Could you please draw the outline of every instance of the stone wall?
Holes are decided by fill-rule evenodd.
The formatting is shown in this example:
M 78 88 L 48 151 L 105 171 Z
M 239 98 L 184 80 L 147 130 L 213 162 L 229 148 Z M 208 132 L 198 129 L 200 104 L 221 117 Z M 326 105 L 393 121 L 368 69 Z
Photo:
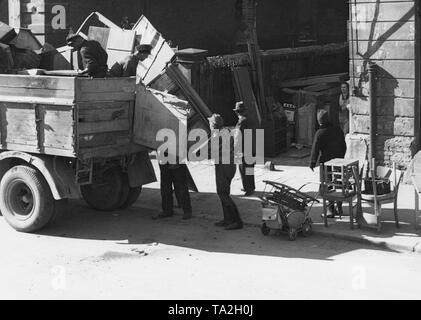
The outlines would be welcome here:
M 369 63 L 377 63 L 376 89 L 377 129 L 377 140 L 376 157 L 378 161 L 388 164 L 393 161 L 403 167 L 407 166 L 413 156 L 418 149 L 419 125 L 419 115 L 417 86 L 416 53 L 415 1 L 411 0 L 402 1 L 374 0 L 358 0 L 351 2 L 351 31 L 349 35 L 350 51 L 350 86 L 354 88 L 351 100 L 351 107 L 352 111 L 350 145 L 355 158 L 362 158 L 366 150 L 363 139 L 368 139 L 370 130 L 369 111 L 369 98 L 368 67 Z

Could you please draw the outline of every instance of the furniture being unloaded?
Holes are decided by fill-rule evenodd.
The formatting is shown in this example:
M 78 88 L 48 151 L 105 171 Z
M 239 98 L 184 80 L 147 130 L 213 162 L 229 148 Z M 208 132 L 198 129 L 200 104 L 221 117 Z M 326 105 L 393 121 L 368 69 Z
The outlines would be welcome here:
M 365 184 L 365 189 L 361 196 L 362 200 L 373 206 L 376 219 L 376 226 L 377 232 L 381 232 L 381 225 L 382 205 L 394 203 L 394 215 L 396 227 L 399 228 L 399 221 L 397 204 L 399 187 L 404 175 L 404 172 L 396 169 L 396 164 L 393 163 L 393 169 L 382 166 L 375 166 L 375 161 L 374 158 L 370 169 L 371 177 Z
M 359 162 L 354 160 L 338 159 L 334 159 L 325 163 L 320 166 L 320 195 L 323 200 L 323 214 L 325 227 L 328 227 L 327 206 L 327 201 L 344 202 L 349 204 L 350 226 L 352 230 L 356 221 L 359 227 L 359 218 L 362 212 L 361 201 L 361 181 L 362 171 L 359 170 Z M 342 218 L 342 212 L 339 211 L 340 219 Z M 356 207 L 356 215 L 354 215 L 354 210 Z M 354 202 L 356 199 L 356 204 L 354 207 Z

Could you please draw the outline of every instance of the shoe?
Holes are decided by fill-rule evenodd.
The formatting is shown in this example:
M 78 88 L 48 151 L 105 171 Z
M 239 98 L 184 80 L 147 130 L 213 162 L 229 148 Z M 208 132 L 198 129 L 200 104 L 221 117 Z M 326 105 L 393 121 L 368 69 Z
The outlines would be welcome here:
M 221 220 L 223 221 L 216 222 L 215 225 L 217 227 L 223 227 L 227 226 L 227 222 L 226 224 L 225 220 Z
M 254 195 L 255 191 L 254 190 L 252 191 L 247 191 L 244 195 L 244 197 L 249 197 Z
M 238 230 L 243 228 L 243 223 L 239 222 L 234 222 L 236 223 L 229 224 L 225 226 L 225 230 Z
M 192 212 L 187 212 L 187 213 L 185 212 L 182 219 L 184 220 L 188 220 L 192 218 Z
M 161 213 L 157 215 L 152 217 L 153 220 L 164 219 L 164 218 L 168 218 L 173 216 L 173 213 L 168 214 L 166 213 Z

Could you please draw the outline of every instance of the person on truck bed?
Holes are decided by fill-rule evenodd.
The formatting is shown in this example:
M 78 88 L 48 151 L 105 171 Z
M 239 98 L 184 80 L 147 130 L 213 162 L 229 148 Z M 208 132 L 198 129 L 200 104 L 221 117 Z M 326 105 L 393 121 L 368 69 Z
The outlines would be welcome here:
M 142 62 L 149 57 L 150 53 L 151 55 L 152 46 L 144 44 L 145 45 L 138 45 L 136 48 L 136 53 L 129 55 L 123 60 L 114 64 L 111 68 L 109 74 L 110 77 L 131 77 L 137 75 L 137 69 L 139 62 Z
M 107 76 L 108 68 L 107 64 L 108 56 L 107 52 L 103 49 L 99 42 L 92 40 L 86 40 L 81 36 L 76 34 L 72 34 L 66 38 L 67 44 L 72 47 L 77 51 L 79 51 L 83 66 L 83 70 L 79 72 L 79 75 L 87 75 L 94 78 L 104 78 Z

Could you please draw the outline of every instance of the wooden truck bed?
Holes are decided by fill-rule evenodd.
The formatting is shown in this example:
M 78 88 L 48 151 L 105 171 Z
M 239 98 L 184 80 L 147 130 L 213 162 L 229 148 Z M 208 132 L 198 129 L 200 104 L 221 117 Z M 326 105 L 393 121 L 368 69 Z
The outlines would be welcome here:
M 5 150 L 11 150 L 84 159 L 96 157 L 107 157 L 127 154 L 139 151 L 143 148 L 132 143 L 132 128 L 135 100 L 135 78 L 120 78 L 94 79 L 71 77 L 41 76 L 11 75 L 0 75 L 0 149 Z

